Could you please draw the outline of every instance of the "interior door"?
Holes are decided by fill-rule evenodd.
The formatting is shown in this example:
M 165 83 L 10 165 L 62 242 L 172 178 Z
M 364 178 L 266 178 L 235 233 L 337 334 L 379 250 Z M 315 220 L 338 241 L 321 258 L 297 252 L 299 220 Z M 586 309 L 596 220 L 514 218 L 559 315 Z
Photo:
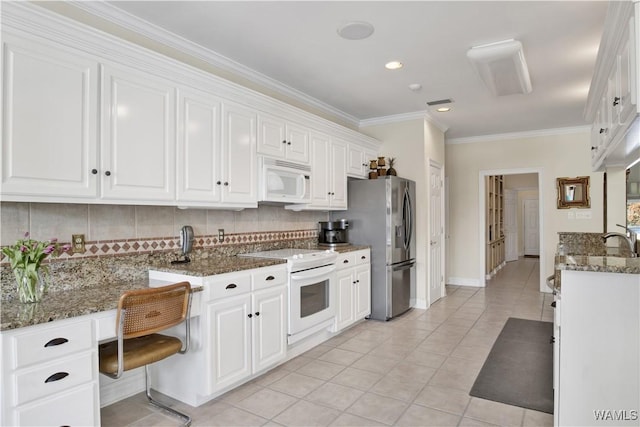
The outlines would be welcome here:
M 540 252 L 539 243 L 539 216 L 538 199 L 525 199 L 524 204 L 524 251 L 525 256 L 528 255 L 539 256 Z
M 443 267 L 444 261 L 443 255 L 444 219 L 444 192 L 442 172 L 442 167 L 434 162 L 430 162 L 430 198 L 429 237 L 430 241 L 429 246 L 429 304 L 432 304 L 444 295 L 444 271 Z
M 505 261 L 516 261 L 518 258 L 518 238 L 517 215 L 517 192 L 514 190 L 504 189 L 504 223 L 505 245 Z

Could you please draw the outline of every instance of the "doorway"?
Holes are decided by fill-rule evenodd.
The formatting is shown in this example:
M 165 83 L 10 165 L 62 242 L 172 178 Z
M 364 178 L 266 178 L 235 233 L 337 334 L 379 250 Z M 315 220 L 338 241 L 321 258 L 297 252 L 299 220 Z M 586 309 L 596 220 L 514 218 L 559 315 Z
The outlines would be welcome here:
M 486 229 L 487 219 L 487 208 L 486 177 L 501 175 L 505 182 L 505 190 L 514 190 L 513 194 L 505 191 L 505 219 L 505 259 L 509 254 L 509 259 L 514 259 L 513 244 L 517 241 L 517 258 L 525 256 L 525 235 L 524 200 L 531 199 L 536 203 L 527 204 L 530 210 L 528 219 L 536 219 L 536 225 L 531 232 L 536 234 L 536 238 L 528 241 L 527 253 L 535 254 L 537 247 L 537 255 L 541 254 L 539 248 L 544 247 L 543 238 L 543 204 L 545 189 L 542 184 L 544 176 L 543 168 L 524 168 L 520 169 L 509 169 L 480 171 L 479 176 L 479 249 L 480 257 L 479 270 L 480 286 L 486 286 L 487 275 L 486 275 L 488 248 Z M 538 265 L 540 274 L 539 291 L 548 292 L 544 272 L 546 268 L 545 257 L 541 257 Z M 513 207 L 514 203 L 516 208 L 515 228 L 513 222 Z M 506 243 L 508 232 L 510 241 L 508 247 Z M 536 210 L 536 215 L 531 215 L 531 210 Z M 507 218 L 510 210 L 512 217 Z
M 539 214 L 538 199 L 523 199 L 523 221 L 524 225 L 523 229 L 524 235 L 524 256 L 531 256 L 535 257 L 540 255 L 540 249 L 539 236 L 540 232 L 539 227 Z

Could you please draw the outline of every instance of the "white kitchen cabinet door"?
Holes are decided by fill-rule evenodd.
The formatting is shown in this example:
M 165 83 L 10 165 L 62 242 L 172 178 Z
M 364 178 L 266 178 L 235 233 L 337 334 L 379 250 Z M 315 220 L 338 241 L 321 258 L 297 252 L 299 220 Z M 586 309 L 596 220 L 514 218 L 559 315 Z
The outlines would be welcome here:
M 225 299 L 208 305 L 208 319 L 210 323 L 208 340 L 211 351 L 210 361 L 214 364 L 213 371 L 213 389 L 217 391 L 236 383 L 251 375 L 252 371 L 251 360 L 251 319 L 251 295 L 246 295 Z
M 341 330 L 354 322 L 354 277 L 352 273 L 352 268 L 348 268 L 337 272 L 337 298 L 336 327 L 337 331 Z
M 29 404 L 18 407 L 15 411 L 15 425 L 24 426 L 81 426 L 100 425 L 100 416 L 97 384 L 87 384 L 81 387 L 75 388 L 67 392 L 56 394 L 51 397 L 38 400 Z
M 146 201 L 174 201 L 175 194 L 175 89 L 171 83 L 144 73 L 104 66 L 102 94 L 103 98 L 101 154 L 102 197 L 106 199 Z
M 257 172 L 256 129 L 257 117 L 255 111 L 236 104 L 224 103 L 223 108 L 222 171 L 223 180 L 222 201 L 229 203 L 253 203 L 257 205 Z
M 260 114 L 258 117 L 258 134 L 257 151 L 258 153 L 284 159 L 286 155 L 286 145 L 287 147 L 285 124 L 283 120 L 264 114 Z
M 347 173 L 351 176 L 359 178 L 363 178 L 368 176 L 369 164 L 368 160 L 369 154 L 362 146 L 353 143 L 349 143 L 347 156 L 348 160 L 347 167 Z
M 205 93 L 199 93 L 180 89 L 178 99 L 178 117 L 177 162 L 176 197 L 179 202 L 189 201 L 200 202 L 219 202 L 221 197 L 222 177 L 220 154 L 221 131 L 220 126 L 220 116 L 221 104 L 219 100 L 213 96 Z
M 334 141 L 331 145 L 331 160 L 330 164 L 331 168 L 330 176 L 331 180 L 331 201 L 330 206 L 333 208 L 347 208 L 347 151 L 346 144 L 341 142 Z
M 42 43 L 37 44 L 3 34 L 2 47 L 2 81 L 3 85 L 2 126 L 2 175 L 1 192 L 5 200 L 13 200 L 11 196 L 35 197 L 40 196 L 93 198 L 97 196 L 97 167 L 98 66 L 97 62 Z
M 306 128 L 289 123 L 279 118 L 262 113 L 258 115 L 258 138 L 257 153 L 269 156 L 298 163 L 309 164 L 309 132 Z
M 309 163 L 309 131 L 302 127 L 296 126 L 288 123 L 286 127 L 287 142 L 286 147 L 286 159 L 295 162 L 307 164 Z
M 311 169 L 312 173 L 311 190 L 311 204 L 319 206 L 329 206 L 331 192 L 330 188 L 331 182 L 329 174 L 330 164 L 330 138 L 322 134 L 312 133 L 310 138 L 311 142 Z
M 355 292 L 354 299 L 354 319 L 357 320 L 363 319 L 371 314 L 371 268 L 369 262 L 366 265 L 358 267 L 354 269 L 355 286 L 354 288 Z
M 286 357 L 287 341 L 287 289 L 284 285 L 266 290 L 254 292 L 252 298 L 253 318 L 252 316 L 253 351 L 252 361 L 254 374 L 278 363 Z

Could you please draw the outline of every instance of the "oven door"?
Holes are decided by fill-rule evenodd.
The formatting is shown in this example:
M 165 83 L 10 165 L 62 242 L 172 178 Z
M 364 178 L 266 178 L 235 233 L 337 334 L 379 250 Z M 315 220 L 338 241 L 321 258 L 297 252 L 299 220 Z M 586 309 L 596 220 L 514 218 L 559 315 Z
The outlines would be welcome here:
M 289 335 L 293 336 L 304 331 L 310 331 L 324 323 L 333 319 L 335 315 L 335 279 L 335 264 L 291 273 L 289 291 Z

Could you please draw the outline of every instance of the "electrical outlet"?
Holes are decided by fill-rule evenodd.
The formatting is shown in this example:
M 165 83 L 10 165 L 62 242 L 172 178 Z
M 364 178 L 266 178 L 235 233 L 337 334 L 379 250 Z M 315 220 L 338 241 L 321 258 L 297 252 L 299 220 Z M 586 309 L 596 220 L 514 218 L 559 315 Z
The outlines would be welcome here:
M 224 229 L 218 229 L 218 239 L 220 243 L 224 242 L 224 240 L 225 234 Z
M 589 210 L 585 210 L 587 211 L 580 211 L 576 212 L 576 219 L 592 219 L 592 212 Z
M 76 234 L 72 235 L 72 249 L 74 253 L 84 253 L 85 251 L 85 235 L 83 234 Z

